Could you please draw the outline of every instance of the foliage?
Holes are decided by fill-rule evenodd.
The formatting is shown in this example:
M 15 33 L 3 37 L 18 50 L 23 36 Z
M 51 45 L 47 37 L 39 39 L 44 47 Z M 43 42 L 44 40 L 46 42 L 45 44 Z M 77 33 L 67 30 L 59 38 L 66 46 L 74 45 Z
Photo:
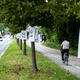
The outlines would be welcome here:
M 22 29 L 26 29 L 26 28 L 28 24 L 32 26 L 32 27 L 35 26 L 41 26 L 45 32 L 43 33 L 47 33 L 47 38 L 53 40 L 53 38 L 54 38 L 56 42 L 60 42 L 64 39 L 64 35 L 66 38 L 67 36 L 73 48 L 77 48 L 78 39 L 77 35 L 78 37 L 78 33 L 80 18 L 80 1 L 78 0 L 49 0 L 47 3 L 43 0 L 15 0 L 11 1 L 13 0 L 0 0 L 0 8 L 2 12 L 0 12 L 0 16 L 3 22 L 5 22 L 5 26 L 6 25 L 11 29 L 9 30 L 13 33 L 17 33 L 21 31 Z M 55 29 L 56 34 L 52 32 L 54 32 L 54 31 Z M 74 31 L 76 31 L 75 35 L 74 32 Z
M 9 0 L 10 1 L 6 0 L 2 0 L 2 2 L 1 6 L 3 6 L 1 8 L 3 11 L 1 15 L 3 19 L 4 17 L 4 21 L 7 23 L 9 23 L 19 26 L 23 26 L 24 27 L 28 24 L 32 25 L 30 26 L 40 25 L 44 27 L 45 26 L 47 25 L 45 23 L 44 25 L 42 24 L 46 19 L 47 21 L 49 23 L 53 21 L 47 20 L 48 19 L 52 18 L 52 14 L 46 9 L 47 5 L 43 0 L 39 2 L 40 1 L 34 1 L 36 0 L 32 1 L 27 1 L 29 0 L 22 1 L 20 0 L 16 1 L 18 0 L 13 1 Z M 50 15 L 49 17 L 47 16 Z
M 79 28 L 80 22 L 79 24 L 80 20 L 79 15 L 80 11 L 79 8 L 80 10 L 79 4 L 80 4 L 79 0 L 72 0 L 74 1 L 64 0 L 66 1 L 63 0 L 59 1 L 61 0 L 57 0 L 56 3 L 55 2 L 55 0 L 54 1 L 54 3 L 51 5 L 52 9 L 51 7 L 52 11 L 52 12 L 54 15 L 54 23 L 53 27 L 50 31 L 49 33 L 49 31 L 47 32 L 49 36 L 48 39 L 48 40 L 52 41 L 51 40 L 53 41 L 53 38 L 54 34 L 56 38 L 56 42 L 57 42 L 61 43 L 65 38 L 69 40 L 70 42 L 70 46 L 74 49 L 76 50 L 78 46 L 78 42 Z M 54 32 L 55 29 L 56 35 Z M 52 7 L 53 5 L 54 7 L 55 8 Z M 55 5 L 53 4 L 55 3 Z
M 71 47 L 76 50 L 78 47 L 78 43 L 79 29 L 79 20 L 80 22 L 79 18 L 77 21 L 76 19 L 76 15 L 74 15 L 72 14 L 69 18 L 68 16 L 69 22 L 67 23 L 65 22 L 59 25 L 60 26 L 57 30 L 57 34 L 58 40 L 60 43 L 65 39 L 69 40 L 70 44 Z

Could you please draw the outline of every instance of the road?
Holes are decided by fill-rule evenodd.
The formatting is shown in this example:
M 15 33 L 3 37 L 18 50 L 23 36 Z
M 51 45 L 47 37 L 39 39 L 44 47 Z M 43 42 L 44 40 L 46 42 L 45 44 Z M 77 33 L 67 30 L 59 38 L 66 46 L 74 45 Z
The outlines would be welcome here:
M 76 77 L 80 78 L 80 58 L 78 58 L 75 56 L 70 55 L 69 58 L 69 64 L 67 67 L 66 65 L 62 63 L 61 58 L 61 54 L 60 50 L 58 50 L 47 47 L 44 46 L 39 43 L 35 43 L 35 50 L 39 52 L 53 62 L 55 62 L 60 66 L 64 68 L 68 71 L 75 75 Z M 27 45 L 30 46 L 31 46 L 31 44 L 28 40 L 27 42 Z
M 10 38 L 6 37 L 7 38 L 3 38 L 3 41 L 0 41 L 0 56 L 3 51 L 4 53 L 4 51 L 7 47 L 12 41 Z

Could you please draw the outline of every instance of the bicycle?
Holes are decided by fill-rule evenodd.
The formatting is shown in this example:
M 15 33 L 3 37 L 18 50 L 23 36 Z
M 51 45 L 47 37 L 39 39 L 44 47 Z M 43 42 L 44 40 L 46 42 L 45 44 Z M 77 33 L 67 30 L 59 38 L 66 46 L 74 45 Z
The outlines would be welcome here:
M 69 53 L 68 55 L 66 51 L 63 56 L 64 60 L 63 63 L 67 65 L 68 67 L 68 63 Z M 62 51 L 61 48 L 60 51 Z
M 68 55 L 65 51 L 63 58 L 64 56 L 64 62 L 62 62 L 68 66 L 68 62 L 69 54 Z

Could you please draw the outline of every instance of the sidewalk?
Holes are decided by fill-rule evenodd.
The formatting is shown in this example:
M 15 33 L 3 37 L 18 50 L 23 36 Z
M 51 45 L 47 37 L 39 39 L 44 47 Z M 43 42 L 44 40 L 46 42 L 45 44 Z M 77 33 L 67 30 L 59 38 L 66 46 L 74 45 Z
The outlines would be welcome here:
M 36 43 L 35 41 L 35 50 L 39 52 L 53 62 L 55 62 L 60 66 L 64 68 L 73 74 L 77 77 L 80 78 L 80 58 L 78 58 L 75 56 L 70 55 L 69 58 L 69 64 L 67 67 L 66 65 L 62 63 L 61 58 L 61 54 L 60 50 L 53 49 L 42 45 L 40 43 Z M 27 45 L 31 47 L 31 43 L 28 41 L 27 40 Z

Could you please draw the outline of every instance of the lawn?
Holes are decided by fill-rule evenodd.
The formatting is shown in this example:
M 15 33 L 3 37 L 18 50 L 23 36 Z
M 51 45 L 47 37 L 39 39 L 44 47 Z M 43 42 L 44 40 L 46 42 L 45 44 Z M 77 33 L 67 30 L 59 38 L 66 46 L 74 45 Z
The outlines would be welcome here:
M 16 43 L 14 40 L 13 43 L 11 43 L 7 50 L 6 50 L 4 54 L 0 59 L 0 80 L 80 80 L 80 79 L 76 77 L 68 71 L 63 68 L 62 68 L 56 64 L 57 63 L 52 62 L 48 59 L 38 52 L 36 50 L 36 60 L 38 71 L 33 71 L 32 69 L 31 52 L 31 48 L 27 46 L 26 49 L 27 47 L 27 55 L 24 56 L 23 53 L 22 49 L 21 51 L 20 48 Z

